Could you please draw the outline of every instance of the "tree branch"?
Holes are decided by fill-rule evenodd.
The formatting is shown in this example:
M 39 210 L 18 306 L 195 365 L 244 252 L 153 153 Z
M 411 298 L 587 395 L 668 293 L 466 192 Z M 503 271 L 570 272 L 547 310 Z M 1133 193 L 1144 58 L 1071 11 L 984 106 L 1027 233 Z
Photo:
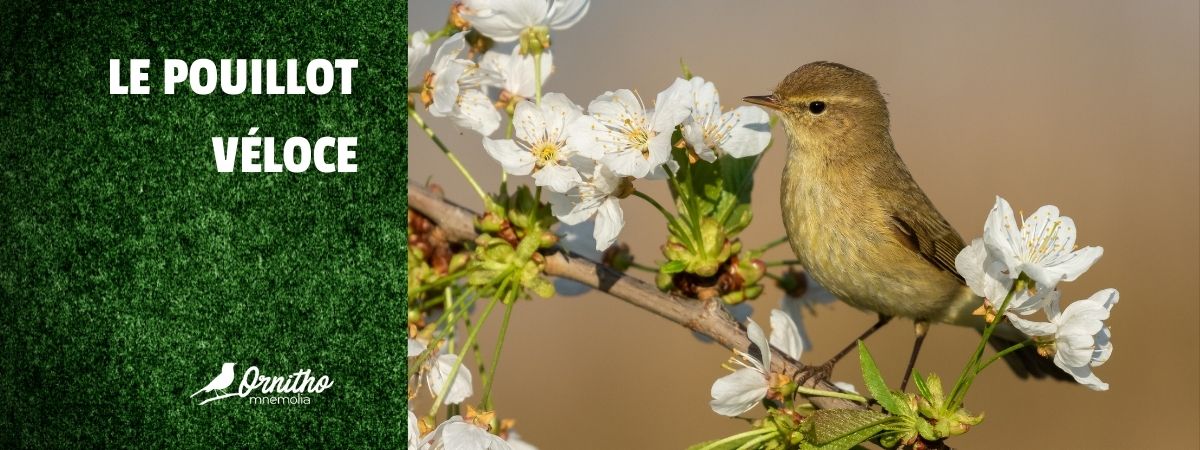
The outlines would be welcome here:
M 649 283 L 623 274 L 578 255 L 560 249 L 546 255 L 545 274 L 577 281 L 706 336 L 730 349 L 750 352 L 751 343 L 742 327 L 733 320 L 715 300 L 703 301 L 665 294 Z M 409 207 L 430 218 L 444 230 L 448 239 L 455 241 L 473 240 L 477 235 L 474 228 L 475 212 L 445 200 L 423 187 L 409 184 Z M 773 349 L 772 369 L 794 379 L 798 378 L 804 365 Z M 865 406 L 846 400 L 823 397 L 810 397 L 810 401 L 820 409 L 863 409 Z M 805 381 L 804 386 L 824 390 L 839 391 L 836 387 L 827 382 L 810 379 Z

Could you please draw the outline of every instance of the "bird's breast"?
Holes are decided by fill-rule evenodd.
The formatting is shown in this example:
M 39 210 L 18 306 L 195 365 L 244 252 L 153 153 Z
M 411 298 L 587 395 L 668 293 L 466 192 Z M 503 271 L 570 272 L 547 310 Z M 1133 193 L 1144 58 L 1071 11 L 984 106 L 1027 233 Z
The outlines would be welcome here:
M 917 273 L 925 266 L 911 264 L 911 259 L 920 257 L 897 242 L 889 229 L 890 214 L 883 204 L 877 189 L 873 188 L 868 174 L 838 172 L 846 169 L 832 166 L 793 151 L 785 167 L 781 196 L 781 208 L 790 244 L 798 259 L 812 278 L 845 302 L 855 307 L 888 315 L 915 318 L 931 318 L 945 300 L 943 277 L 930 278 L 927 273 Z

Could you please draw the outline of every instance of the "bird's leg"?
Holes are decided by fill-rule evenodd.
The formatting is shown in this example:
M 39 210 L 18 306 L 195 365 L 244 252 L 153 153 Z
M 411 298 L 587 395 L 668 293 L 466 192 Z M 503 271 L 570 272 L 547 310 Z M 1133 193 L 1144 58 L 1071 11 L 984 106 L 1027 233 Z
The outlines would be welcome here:
M 900 391 L 904 392 L 909 381 L 924 340 L 927 335 L 929 328 L 929 321 L 918 320 L 914 322 L 915 340 L 913 349 L 902 381 L 900 385 Z
M 838 361 L 857 348 L 858 342 L 866 339 L 887 324 L 893 317 L 880 314 L 877 322 L 865 331 L 857 338 L 835 355 L 823 364 L 816 366 L 809 366 L 800 376 L 799 383 L 804 384 L 808 379 L 828 380 L 832 373 L 833 369 Z

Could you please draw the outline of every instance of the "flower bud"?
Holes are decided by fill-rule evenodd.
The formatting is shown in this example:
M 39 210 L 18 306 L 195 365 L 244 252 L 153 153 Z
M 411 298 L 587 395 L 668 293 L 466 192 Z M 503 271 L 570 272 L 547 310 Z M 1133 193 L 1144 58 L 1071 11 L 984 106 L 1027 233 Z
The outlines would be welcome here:
M 463 13 L 466 7 L 461 1 L 456 1 L 451 4 L 447 24 L 459 30 L 470 28 L 470 23 L 463 17 Z
M 552 247 L 558 243 L 559 239 L 557 235 L 552 232 L 548 231 L 542 231 L 539 243 L 539 248 L 543 249 Z
M 548 27 L 544 26 L 538 26 L 525 29 L 521 34 L 519 40 L 522 55 L 539 54 L 551 47 L 550 38 L 550 31 Z
M 456 253 L 451 259 L 448 268 L 449 273 L 455 272 L 465 267 L 469 261 L 470 256 L 466 253 Z
M 670 290 L 673 286 L 673 274 L 667 273 L 661 271 L 656 274 L 655 283 L 660 290 L 665 292 Z
M 476 228 L 483 233 L 494 233 L 500 231 L 504 226 L 505 219 L 491 212 L 487 212 L 476 219 Z
M 466 35 L 465 39 L 468 45 L 469 51 L 469 55 L 483 55 L 494 46 L 494 40 L 488 37 L 483 35 L 477 31 L 473 30 Z
M 603 264 L 619 272 L 625 273 L 632 264 L 635 259 L 631 252 L 629 245 L 625 243 L 620 243 L 609 247 L 602 255 L 602 260 Z
M 789 296 L 795 298 L 799 298 L 803 296 L 807 290 L 808 284 L 807 276 L 803 272 L 790 269 L 781 275 L 780 279 L 776 285 Z

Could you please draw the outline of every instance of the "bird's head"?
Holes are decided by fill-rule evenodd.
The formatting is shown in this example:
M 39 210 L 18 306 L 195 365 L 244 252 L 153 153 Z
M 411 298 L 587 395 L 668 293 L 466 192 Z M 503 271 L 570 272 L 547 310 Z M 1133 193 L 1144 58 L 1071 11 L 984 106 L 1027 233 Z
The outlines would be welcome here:
M 232 369 L 235 365 L 235 363 L 231 362 L 224 362 L 222 368 L 223 370 L 228 369 Z
M 886 103 L 874 78 L 863 72 L 840 64 L 828 62 L 814 62 L 799 67 L 780 82 L 770 95 L 746 97 L 745 101 L 763 106 L 777 111 L 790 137 L 802 143 L 801 147 L 823 149 L 831 147 L 824 144 L 852 140 L 856 133 L 887 133 L 889 118 Z

